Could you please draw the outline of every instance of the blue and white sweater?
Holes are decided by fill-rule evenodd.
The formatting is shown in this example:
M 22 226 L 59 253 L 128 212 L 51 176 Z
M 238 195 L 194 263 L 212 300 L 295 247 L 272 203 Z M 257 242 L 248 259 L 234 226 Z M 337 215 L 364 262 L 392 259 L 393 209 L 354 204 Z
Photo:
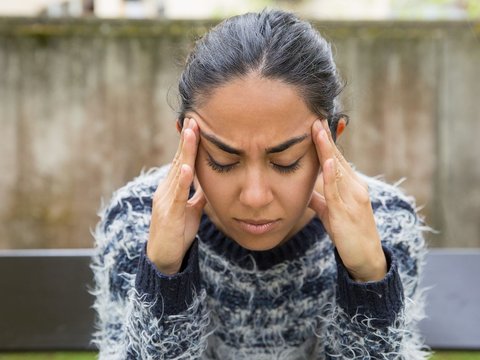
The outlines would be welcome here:
M 97 326 L 93 341 L 99 349 L 99 359 L 407 359 L 426 359 L 428 353 L 417 330 L 417 323 L 423 316 L 424 294 L 417 286 L 426 251 L 422 231 L 430 230 L 417 214 L 413 200 L 396 187 L 361 174 L 368 184 L 377 226 L 388 262 L 388 273 L 382 281 L 356 284 L 349 276 L 320 220 L 315 218 L 285 243 L 269 251 L 251 251 L 243 248 L 220 232 L 207 216 L 203 215 L 197 236 L 186 256 L 181 271 L 174 275 L 166 275 L 159 272 L 146 256 L 145 248 L 148 237 L 153 194 L 160 180 L 168 172 L 168 165 L 144 173 L 113 194 L 113 198 L 99 213 L 101 219 L 95 230 L 96 252 L 91 264 L 95 281 L 94 289 Z

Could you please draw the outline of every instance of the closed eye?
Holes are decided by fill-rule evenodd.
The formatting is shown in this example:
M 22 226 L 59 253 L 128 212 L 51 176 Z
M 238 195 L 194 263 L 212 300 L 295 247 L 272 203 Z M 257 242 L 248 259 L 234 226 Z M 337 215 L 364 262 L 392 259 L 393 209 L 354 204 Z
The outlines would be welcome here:
M 274 168 L 275 169 L 281 173 L 287 174 L 288 173 L 292 173 L 299 169 L 300 167 L 300 162 L 301 158 L 299 159 L 293 163 L 287 166 L 278 165 L 278 164 L 271 163 Z
M 207 165 L 211 167 L 215 171 L 219 173 L 227 173 L 234 169 L 240 162 L 236 162 L 231 164 L 220 164 L 214 160 L 209 154 L 207 160 Z M 303 156 L 297 160 L 293 163 L 289 165 L 282 165 L 271 163 L 271 167 L 280 173 L 285 174 L 293 173 L 301 167 L 300 162 Z
M 208 155 L 207 160 L 207 164 L 215 171 L 219 173 L 224 173 L 228 172 L 234 168 L 238 163 L 238 162 L 231 164 L 226 165 L 222 165 L 216 162 Z

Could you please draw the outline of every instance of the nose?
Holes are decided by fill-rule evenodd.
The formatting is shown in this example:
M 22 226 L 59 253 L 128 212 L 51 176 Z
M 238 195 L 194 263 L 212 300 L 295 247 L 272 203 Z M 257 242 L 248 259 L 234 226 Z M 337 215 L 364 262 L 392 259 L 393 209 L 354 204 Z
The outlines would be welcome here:
M 246 206 L 256 209 L 262 208 L 268 205 L 272 202 L 274 198 L 270 184 L 267 177 L 263 172 L 258 169 L 247 170 L 242 186 L 240 196 L 240 202 Z

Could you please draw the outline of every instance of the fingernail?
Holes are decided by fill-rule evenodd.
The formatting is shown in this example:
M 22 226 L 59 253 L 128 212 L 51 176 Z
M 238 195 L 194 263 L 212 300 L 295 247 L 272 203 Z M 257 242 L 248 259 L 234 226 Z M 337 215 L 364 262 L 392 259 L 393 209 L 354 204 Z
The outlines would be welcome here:
M 314 128 L 317 132 L 318 131 L 320 130 L 322 126 L 320 122 L 320 120 L 316 120 L 314 123 Z
M 186 118 L 185 121 L 186 119 L 185 126 L 186 129 L 190 128 L 190 120 L 191 122 L 190 118 Z

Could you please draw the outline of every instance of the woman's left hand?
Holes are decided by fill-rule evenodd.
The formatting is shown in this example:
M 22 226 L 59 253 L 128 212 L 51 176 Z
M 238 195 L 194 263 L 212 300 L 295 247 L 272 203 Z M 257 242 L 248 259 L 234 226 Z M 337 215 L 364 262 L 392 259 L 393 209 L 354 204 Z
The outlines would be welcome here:
M 353 279 L 358 282 L 377 281 L 381 280 L 385 277 L 387 270 L 387 263 L 376 226 L 369 195 L 368 186 L 354 171 L 337 148 L 333 140 L 326 120 L 316 120 L 312 127 L 312 137 L 322 169 L 322 173 L 319 177 L 320 192 L 314 190 L 309 206 L 317 213 L 339 253 L 344 265 Z

